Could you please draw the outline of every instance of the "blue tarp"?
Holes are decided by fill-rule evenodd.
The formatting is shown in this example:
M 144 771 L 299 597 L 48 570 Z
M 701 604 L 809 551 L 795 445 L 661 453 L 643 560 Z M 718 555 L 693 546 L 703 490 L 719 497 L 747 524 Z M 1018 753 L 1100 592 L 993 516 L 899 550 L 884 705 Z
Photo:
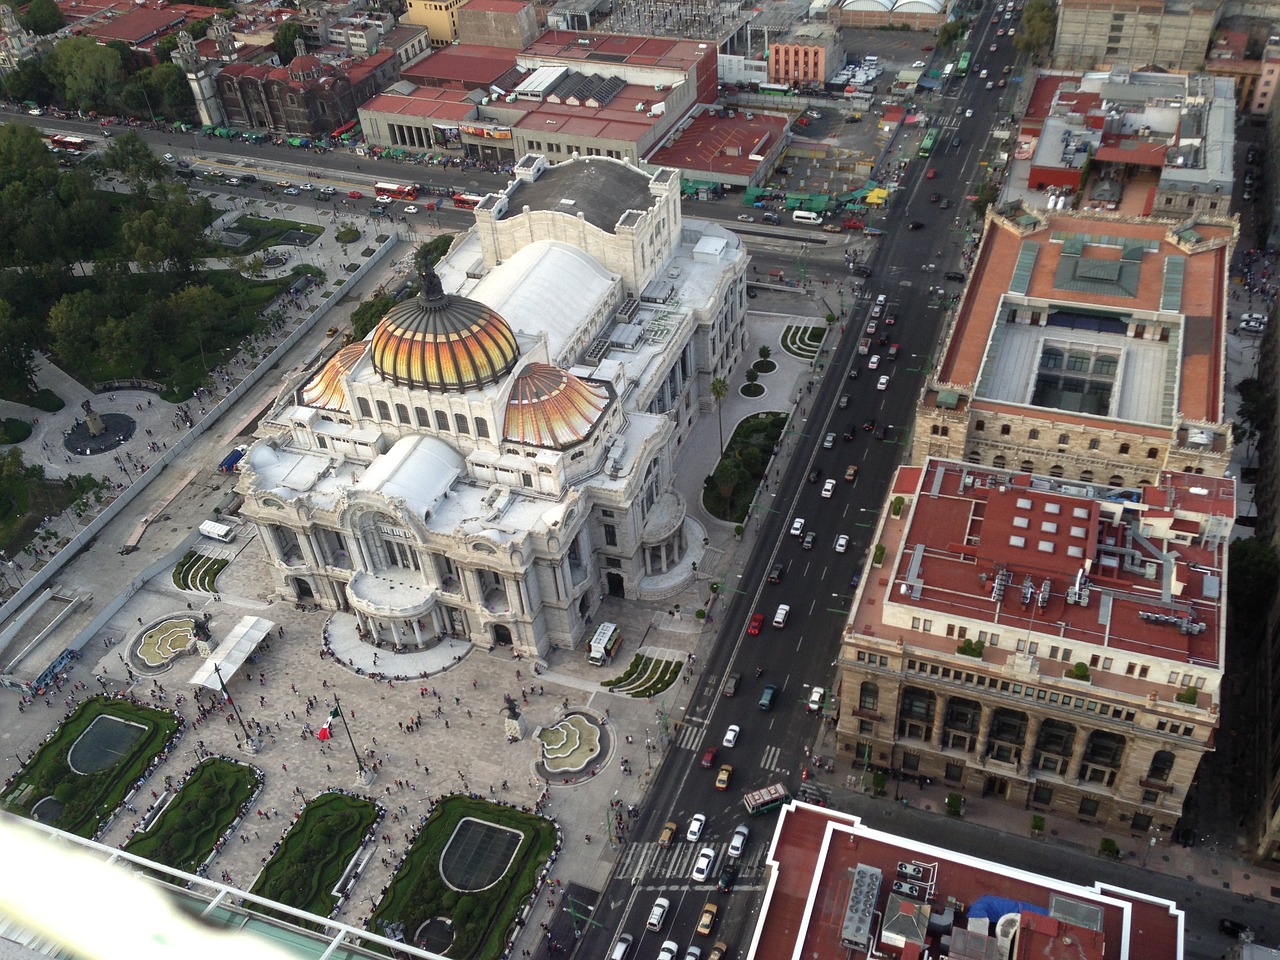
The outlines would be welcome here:
M 979 898 L 968 907 L 968 918 L 982 918 L 994 922 L 1006 915 L 1019 913 L 1024 911 L 1048 916 L 1047 908 L 1007 898 L 988 895 Z

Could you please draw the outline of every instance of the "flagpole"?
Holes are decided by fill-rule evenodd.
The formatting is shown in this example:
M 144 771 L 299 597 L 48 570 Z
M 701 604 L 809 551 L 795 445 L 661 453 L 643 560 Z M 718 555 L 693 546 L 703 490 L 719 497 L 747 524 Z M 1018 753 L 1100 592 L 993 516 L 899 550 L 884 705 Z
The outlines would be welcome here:
M 337 695 L 335 694 L 334 702 L 337 715 L 342 722 L 346 732 L 356 760 L 358 773 L 357 782 L 367 787 L 373 780 L 372 771 L 365 768 L 351 732 Z
M 244 733 L 246 746 L 251 752 L 257 753 L 261 746 L 261 741 L 255 739 L 251 736 L 245 723 L 229 692 L 221 675 L 218 663 L 213 661 L 212 666 L 222 692 L 227 702 L 231 706 L 232 710 Z

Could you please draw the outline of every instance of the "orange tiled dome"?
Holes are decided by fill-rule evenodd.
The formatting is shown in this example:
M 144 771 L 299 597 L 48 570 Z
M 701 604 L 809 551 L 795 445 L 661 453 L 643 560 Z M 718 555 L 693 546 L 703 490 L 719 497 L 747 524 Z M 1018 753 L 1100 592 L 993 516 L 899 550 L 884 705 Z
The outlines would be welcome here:
M 377 373 L 386 381 L 437 392 L 466 391 L 493 383 L 509 372 L 520 356 L 514 333 L 504 319 L 485 305 L 465 297 L 445 295 L 438 277 L 428 266 L 422 274 L 423 291 L 393 307 L 381 321 L 372 338 L 372 360 Z
M 544 363 L 531 363 L 517 378 L 508 401 L 504 425 L 504 438 L 517 442 L 560 450 L 565 449 L 585 439 L 610 401 L 610 393 L 605 385 L 587 382 L 560 368 Z
M 361 341 L 344 346 L 327 362 L 317 375 L 310 380 L 300 391 L 300 401 L 306 406 L 341 412 L 348 412 L 346 394 L 342 385 L 342 380 L 354 367 L 364 354 L 368 345 Z

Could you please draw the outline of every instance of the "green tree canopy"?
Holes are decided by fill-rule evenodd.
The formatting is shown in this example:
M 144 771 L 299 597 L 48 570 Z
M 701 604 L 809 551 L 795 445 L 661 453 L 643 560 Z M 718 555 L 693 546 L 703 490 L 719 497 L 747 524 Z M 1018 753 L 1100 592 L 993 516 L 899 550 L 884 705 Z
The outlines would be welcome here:
M 18 19 L 23 28 L 39 36 L 45 36 L 55 33 L 66 25 L 66 19 L 54 0 L 32 0 Z
M 288 65 L 296 54 L 296 41 L 304 38 L 302 27 L 298 24 L 287 20 L 279 26 L 274 33 L 273 38 L 278 57 L 283 65 Z
M 1057 16 L 1053 6 L 1048 0 L 1031 0 L 1025 5 L 1021 25 L 1015 40 L 1015 46 L 1021 53 L 1032 54 L 1051 48 L 1056 35 Z
M 15 68 L 3 77 L 2 86 L 5 93 L 15 101 L 29 100 L 39 103 L 48 103 L 54 100 L 58 90 L 46 71 L 44 57 L 31 57 L 20 61 Z
M 165 165 L 144 140 L 134 132 L 130 131 L 113 139 L 102 153 L 102 161 L 106 169 L 120 173 L 131 185 L 135 195 L 145 195 L 150 189 L 151 185 L 164 179 L 166 172 Z
M 111 103 L 117 95 L 123 82 L 123 70 L 119 53 L 109 47 L 100 45 L 89 36 L 77 36 L 64 39 L 57 43 L 47 56 L 49 74 L 62 88 L 64 102 L 75 109 L 95 110 Z
M 1266 619 L 1280 579 L 1280 563 L 1274 546 L 1267 541 L 1256 537 L 1233 540 L 1229 548 L 1229 568 L 1231 573 L 1228 589 L 1228 599 L 1233 621 L 1233 630 L 1239 630 L 1247 634 L 1255 634 L 1265 629 Z
M 34 381 L 34 367 L 33 332 L 29 323 L 24 319 L 17 316 L 8 302 L 0 300 L 0 396 L 20 396 L 30 391 Z
M 362 340 L 367 336 L 394 305 L 395 301 L 391 296 L 383 294 L 369 299 L 356 308 L 352 313 L 351 317 L 353 342 Z

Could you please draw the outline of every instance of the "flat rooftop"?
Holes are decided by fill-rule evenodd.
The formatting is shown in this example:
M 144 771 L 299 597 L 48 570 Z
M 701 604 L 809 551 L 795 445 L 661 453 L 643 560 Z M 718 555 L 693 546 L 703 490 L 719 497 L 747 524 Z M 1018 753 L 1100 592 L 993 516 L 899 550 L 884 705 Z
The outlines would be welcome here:
M 522 213 L 526 206 L 532 211 L 552 211 L 573 215 L 582 213 L 588 223 L 612 234 L 627 210 L 649 210 L 656 202 L 649 188 L 650 176 L 636 168 L 603 158 L 584 157 L 578 162 L 549 165 L 533 181 L 519 180 L 509 194 L 508 217 Z
M 1170 425 L 1176 419 L 1215 423 L 1223 419 L 1224 323 L 1222 298 L 1233 232 L 1225 223 L 1176 224 L 1151 220 L 1137 222 L 1113 216 L 1065 212 L 1048 214 L 1030 228 L 1000 216 L 989 217 L 973 275 L 936 379 L 940 383 L 975 386 L 974 397 L 1061 410 L 1066 414 L 1115 421 Z M 1155 319 L 1180 326 L 1166 341 L 1135 338 L 1133 329 Z M 1026 323 L 1035 311 L 1039 322 Z
M 690 171 L 730 174 L 749 177 L 760 167 L 762 160 L 752 158 L 765 156 L 779 143 L 786 140 L 788 121 L 785 117 L 757 112 L 748 119 L 746 111 L 737 110 L 734 117 L 720 117 L 718 111 L 699 110 L 690 123 L 670 140 L 661 144 L 645 158 L 648 163 Z
M 522 57 L 536 57 L 541 63 L 549 60 L 572 61 L 590 61 L 652 67 L 662 67 L 685 72 L 709 56 L 714 67 L 717 54 L 715 44 L 682 39 L 597 33 L 584 34 L 577 31 L 547 30 L 522 51 Z M 584 39 L 591 42 L 580 43 Z
M 1225 604 L 1224 558 L 1235 511 L 1233 480 L 1167 472 L 1153 486 L 1122 490 L 934 459 L 912 475 L 914 490 L 895 490 L 911 499 L 901 518 L 884 518 L 885 571 L 864 579 L 849 624 L 859 635 L 904 637 L 910 645 L 954 654 L 957 640 L 944 635 L 942 623 L 979 623 L 1002 636 L 995 656 L 1003 660 L 1017 639 L 1034 635 L 1072 649 L 1071 663 L 1088 660 L 1087 651 L 1127 653 L 1221 670 Z M 1144 681 L 1144 691 L 1168 682 L 1166 674 Z M 923 630 L 924 620 L 937 621 L 930 630 Z
M 1184 939 L 1184 914 L 1174 902 L 1099 882 L 1087 888 L 868 827 L 859 817 L 796 802 L 784 806 L 769 851 L 769 882 L 750 956 L 786 960 L 864 955 L 841 943 L 847 925 L 861 910 L 852 904 L 858 867 L 879 871 L 879 885 L 859 883 L 863 905 L 874 911 L 867 926 L 871 940 L 895 956 L 910 956 L 912 947 L 927 947 L 929 956 L 941 956 L 941 936 L 951 937 L 951 956 L 996 956 L 996 927 L 1018 926 L 1019 956 L 1092 957 L 1114 960 L 1135 956 L 1180 958 Z

